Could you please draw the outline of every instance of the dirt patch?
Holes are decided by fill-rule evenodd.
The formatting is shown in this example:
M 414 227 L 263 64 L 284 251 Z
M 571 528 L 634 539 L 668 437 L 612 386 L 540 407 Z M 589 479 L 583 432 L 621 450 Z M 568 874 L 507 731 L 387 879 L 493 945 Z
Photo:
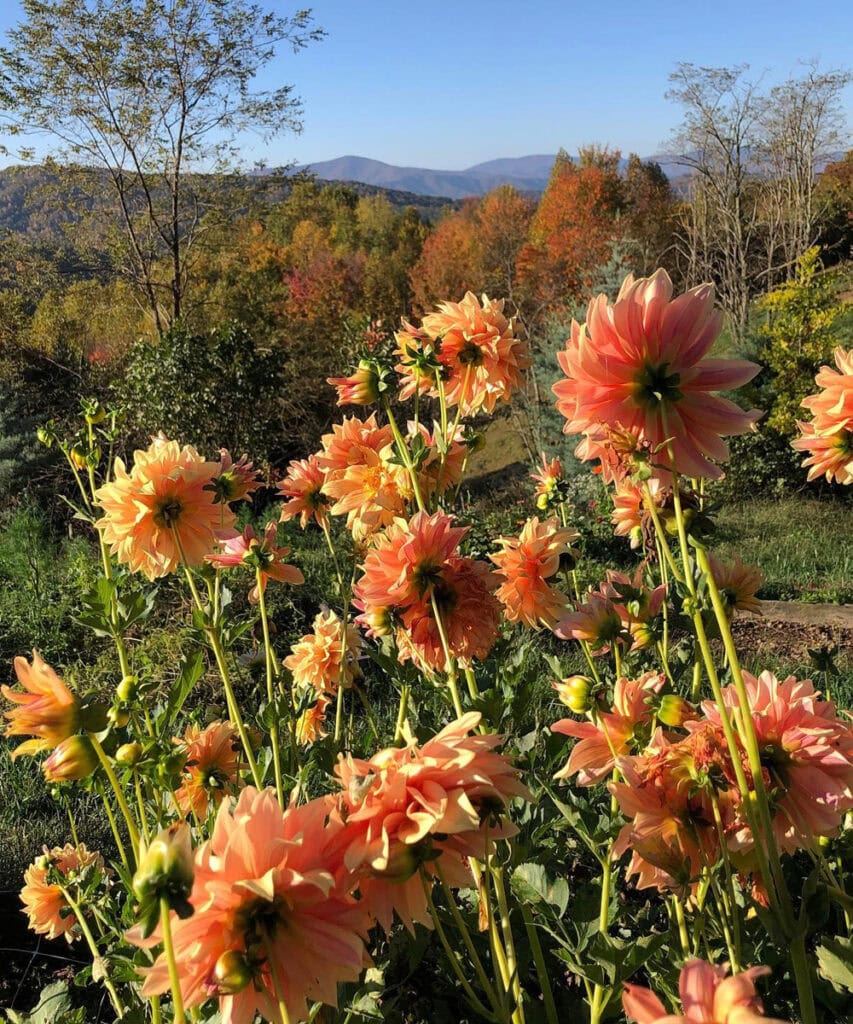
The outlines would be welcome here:
M 737 617 L 733 623 L 734 638 L 739 651 L 748 652 L 753 656 L 765 653 L 776 658 L 788 658 L 796 660 L 808 660 L 810 651 L 826 646 L 837 646 L 839 661 L 853 659 L 853 618 L 849 617 L 853 609 L 847 606 L 800 605 L 791 601 L 792 609 L 785 608 L 786 602 L 763 602 L 762 605 L 771 605 L 775 607 L 762 617 L 745 615 Z M 814 614 L 809 617 L 799 609 L 807 609 Z M 806 619 L 787 617 L 796 615 Z

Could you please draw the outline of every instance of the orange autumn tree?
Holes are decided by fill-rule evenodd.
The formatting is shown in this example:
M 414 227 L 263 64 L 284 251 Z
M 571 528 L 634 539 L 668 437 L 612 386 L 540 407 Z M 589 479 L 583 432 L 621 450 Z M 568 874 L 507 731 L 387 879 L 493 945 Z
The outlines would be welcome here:
M 425 242 L 420 257 L 411 270 L 410 278 L 415 308 L 422 311 L 446 295 L 461 297 L 467 291 L 501 294 L 512 300 L 517 271 L 518 255 L 526 240 L 535 208 L 534 203 L 510 186 L 499 186 L 479 200 L 467 199 L 459 209 L 448 214 L 440 221 Z
M 563 149 L 558 154 L 547 186 L 532 221 L 528 240 L 518 257 L 518 286 L 533 311 L 550 304 L 551 308 L 564 306 L 590 286 L 594 273 L 611 256 L 611 244 L 617 234 L 616 219 L 621 207 L 621 185 L 618 172 L 619 153 L 593 147 L 581 151 L 578 161 L 573 161 Z

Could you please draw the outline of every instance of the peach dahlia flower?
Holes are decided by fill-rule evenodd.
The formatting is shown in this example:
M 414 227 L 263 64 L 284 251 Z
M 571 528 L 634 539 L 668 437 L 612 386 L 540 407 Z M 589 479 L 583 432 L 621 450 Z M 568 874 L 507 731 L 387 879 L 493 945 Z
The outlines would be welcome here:
M 504 300 L 491 300 L 483 294 L 481 303 L 473 293 L 468 292 L 460 302 L 444 302 L 432 313 L 423 318 L 422 328 L 437 344 L 437 358 L 447 376 L 443 384 L 445 399 L 449 405 L 460 405 L 463 415 L 470 415 L 482 409 L 491 414 L 498 401 L 507 402 L 520 383 L 522 373 L 531 363 L 526 343 L 514 335 L 514 321 L 503 314 Z
M 674 469 L 687 476 L 718 478 L 722 475 L 716 463 L 725 461 L 730 453 L 722 437 L 748 432 L 760 414 L 744 411 L 732 402 L 712 393 L 742 386 L 758 372 L 759 366 L 748 361 L 705 358 L 719 332 L 723 317 L 714 308 L 714 286 L 702 285 L 672 299 L 673 285 L 665 271 L 659 269 L 651 277 L 638 280 L 628 275 L 614 304 L 603 294 L 590 302 L 585 325 L 573 324 L 572 335 L 558 359 L 567 379 L 554 385 L 558 410 L 566 417 L 565 433 L 594 435 L 608 429 L 627 431 L 655 451 L 671 441 Z M 656 456 L 668 468 L 671 460 L 663 449 Z
M 286 499 L 281 508 L 281 522 L 299 517 L 300 526 L 304 529 L 312 518 L 321 526 L 327 518 L 330 503 L 323 493 L 326 473 L 319 465 L 318 456 L 314 454 L 303 460 L 293 460 L 289 463 L 286 477 L 278 485 L 279 495 Z
M 523 622 L 533 628 L 546 627 L 551 629 L 568 606 L 568 599 L 562 591 L 548 583 L 558 572 L 563 558 L 577 560 L 578 552 L 570 546 L 580 535 L 572 529 L 558 527 L 556 517 L 540 523 L 538 517 L 533 517 L 526 522 L 518 538 L 501 537 L 497 540 L 503 550 L 489 556 L 502 582 L 495 595 L 504 607 L 505 618 L 510 622 Z
M 853 349 L 846 352 L 839 347 L 834 353 L 837 370 L 824 365 L 814 379 L 821 391 L 803 400 L 802 405 L 811 411 L 813 418 L 810 423 L 800 423 L 801 436 L 793 442 L 793 447 L 809 455 L 802 465 L 809 468 L 808 479 L 813 480 L 821 476 L 841 484 L 853 484 Z
M 74 884 L 75 875 L 84 869 L 93 865 L 102 870 L 105 865 L 100 854 L 87 849 L 85 845 L 73 846 L 67 843 L 64 847 L 44 848 L 44 854 L 28 867 L 24 874 L 25 884 L 20 894 L 31 930 L 52 940 L 63 936 L 69 944 L 79 937 L 77 919 L 71 910 L 63 894 L 59 883 L 47 881 L 52 869 L 61 876 L 66 887 Z
M 853 809 L 853 724 L 838 716 L 834 702 L 822 701 L 809 680 L 798 680 L 792 676 L 780 681 L 771 672 L 764 672 L 757 678 L 744 671 L 744 678 L 760 752 L 765 784 L 771 799 L 774 834 L 781 849 L 791 853 L 799 848 L 812 849 L 818 836 L 831 836 L 836 833 L 847 811 Z M 701 706 L 706 719 L 721 729 L 719 711 L 714 702 L 708 701 Z M 747 850 L 752 844 L 752 837 L 745 823 L 731 845 Z M 734 684 L 723 689 L 725 705 L 732 710 L 740 706 Z
M 243 764 L 239 737 L 233 725 L 229 722 L 216 721 L 202 729 L 194 723 L 188 726 L 181 742 L 185 749 L 185 762 L 181 774 L 181 783 L 174 795 L 182 815 L 193 813 L 201 820 L 205 819 L 211 806 L 218 806 L 225 798 L 236 790 Z
M 15 672 L 24 692 L 13 690 L 5 685 L 0 688 L 3 696 L 17 706 L 3 714 L 9 721 L 4 736 L 29 736 L 33 737 L 18 746 L 11 754 L 12 758 L 52 749 L 78 731 L 80 724 L 80 706 L 77 698 L 53 669 L 34 650 L 31 666 L 22 656 L 14 659 Z
M 743 563 L 739 553 L 731 564 L 725 563 L 712 554 L 708 556 L 714 580 L 720 592 L 729 617 L 736 609 L 758 615 L 762 614 L 760 603 L 756 596 L 763 582 L 763 575 L 757 567 Z
M 250 589 L 248 597 L 251 604 L 257 604 L 270 579 L 293 585 L 300 585 L 305 582 L 301 570 L 283 561 L 290 552 L 290 548 L 277 546 L 277 522 L 271 521 L 265 527 L 263 538 L 259 538 L 251 524 L 245 526 L 242 533 L 232 537 L 233 531 L 228 531 L 220 541 L 221 551 L 206 556 L 206 560 L 217 568 L 229 568 L 243 565 L 260 571 L 260 579 Z
M 821 391 L 804 399 L 802 405 L 812 413 L 814 427 L 820 434 L 832 434 L 844 429 L 853 430 L 853 349 L 846 351 L 839 347 L 835 351 L 834 356 L 837 369 L 823 365 L 814 380 Z
M 388 930 L 395 910 L 409 928 L 414 920 L 428 922 L 427 906 L 418 872 L 423 864 L 429 873 L 436 858 L 450 885 L 470 885 L 472 880 L 466 857 L 484 859 L 494 839 L 511 836 L 517 830 L 504 818 L 511 799 L 531 797 L 508 757 L 495 751 L 503 736 L 471 734 L 480 722 L 480 713 L 470 712 L 448 725 L 421 747 L 411 738 L 404 747 L 384 749 L 365 761 L 341 754 L 335 771 L 342 789 L 334 800 L 344 827 L 338 838 L 346 868 L 366 877 L 360 887 L 373 915 Z
M 626 983 L 623 998 L 623 1008 L 629 1020 L 641 1024 L 760 1024 L 787 1024 L 783 1021 L 764 1017 L 762 1004 L 755 987 L 755 979 L 770 973 L 767 967 L 753 967 L 737 975 L 728 976 L 727 966 L 714 965 L 695 958 L 682 967 L 679 982 L 679 990 L 683 1013 L 669 1014 L 660 999 L 647 988 Z
M 666 677 L 661 673 L 649 672 L 634 680 L 619 678 L 615 685 L 612 710 L 608 712 L 597 712 L 591 721 L 580 722 L 570 718 L 560 720 L 551 725 L 551 731 L 576 738 L 578 742 L 573 746 L 567 764 L 553 777 L 565 779 L 577 774 L 577 785 L 590 786 L 608 777 L 616 765 L 617 758 L 634 752 L 638 744 L 635 734 L 640 734 L 645 727 L 646 740 L 653 714 L 649 699 L 659 693 L 666 684 Z
M 292 648 L 292 652 L 282 663 L 293 674 L 294 685 L 313 688 L 319 695 L 335 693 L 340 685 L 350 687 L 358 670 L 357 660 L 361 647 L 361 639 L 357 628 L 349 622 L 346 627 L 346 651 L 343 642 L 344 624 L 335 612 L 328 609 L 315 617 L 312 632 L 303 636 Z
M 115 459 L 115 478 L 96 492 L 95 498 L 104 515 L 95 523 L 118 560 L 152 580 L 175 571 L 183 559 L 190 566 L 199 566 L 215 546 L 216 532 L 233 526 L 234 516 L 227 504 L 217 503 L 212 483 L 220 471 L 220 464 L 206 461 L 190 446 L 182 446 L 161 436 L 156 437 L 146 451 L 135 451 L 133 466 L 129 474 L 122 459 Z
M 252 1024 L 257 1012 L 267 1021 L 280 1021 L 277 992 L 281 992 L 291 1021 L 304 1020 L 311 1000 L 336 1005 L 338 982 L 355 981 L 368 961 L 362 937 L 369 926 L 364 907 L 351 896 L 351 881 L 331 847 L 340 826 L 327 823 L 326 803 L 317 800 L 282 811 L 273 790 L 243 789 L 233 811 L 227 802 L 220 807 L 211 838 L 196 850 L 194 882 L 189 901 L 195 912 L 186 920 L 172 920 L 172 931 L 183 999 L 187 1008 L 199 1006 L 210 998 L 218 998 L 223 1024 Z M 142 992 L 146 996 L 168 992 L 170 987 L 166 957 L 161 953 L 146 974 Z M 222 985 L 218 967 L 229 955 L 242 965 L 241 987 Z M 160 927 L 145 941 L 134 928 L 127 937 L 138 945 L 154 946 L 163 940 Z

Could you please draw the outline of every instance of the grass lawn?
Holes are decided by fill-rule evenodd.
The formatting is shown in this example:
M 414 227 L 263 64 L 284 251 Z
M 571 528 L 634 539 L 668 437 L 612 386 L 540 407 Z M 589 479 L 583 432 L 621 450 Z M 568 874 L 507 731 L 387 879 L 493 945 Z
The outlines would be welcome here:
M 809 602 L 853 603 L 853 503 L 815 499 L 793 495 L 779 500 L 758 499 L 725 506 L 719 516 L 719 531 L 715 551 L 727 559 L 739 552 L 744 560 L 759 567 L 766 578 L 759 595 L 766 599 L 793 600 Z

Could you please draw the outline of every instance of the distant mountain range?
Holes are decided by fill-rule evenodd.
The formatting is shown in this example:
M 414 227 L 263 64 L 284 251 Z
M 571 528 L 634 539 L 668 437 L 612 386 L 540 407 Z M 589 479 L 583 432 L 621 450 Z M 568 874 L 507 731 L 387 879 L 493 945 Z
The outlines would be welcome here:
M 520 191 L 537 194 L 545 190 L 556 155 L 531 155 L 515 158 L 500 158 L 480 163 L 461 171 L 454 171 L 398 166 L 359 156 L 344 156 L 336 159 L 303 165 L 297 169 L 309 171 L 321 180 L 353 182 L 420 195 L 458 200 L 473 196 L 480 196 L 501 185 L 511 185 Z M 658 153 L 642 159 L 658 163 L 677 191 L 684 186 L 688 170 L 681 156 L 671 153 Z M 818 172 L 828 163 L 842 158 L 843 152 L 824 157 L 817 165 Z M 628 163 L 624 158 L 620 163 L 623 169 Z
M 439 196 L 456 199 L 482 195 L 501 185 L 508 184 L 521 191 L 539 193 L 544 190 L 556 155 L 531 155 L 517 158 L 501 158 L 480 163 L 461 171 L 436 170 L 416 167 L 402 167 L 359 156 L 349 156 L 304 165 L 299 169 L 310 171 L 322 180 L 353 181 L 422 195 Z M 684 174 L 684 169 L 672 154 L 659 154 L 648 158 L 660 164 L 665 174 L 672 180 Z

